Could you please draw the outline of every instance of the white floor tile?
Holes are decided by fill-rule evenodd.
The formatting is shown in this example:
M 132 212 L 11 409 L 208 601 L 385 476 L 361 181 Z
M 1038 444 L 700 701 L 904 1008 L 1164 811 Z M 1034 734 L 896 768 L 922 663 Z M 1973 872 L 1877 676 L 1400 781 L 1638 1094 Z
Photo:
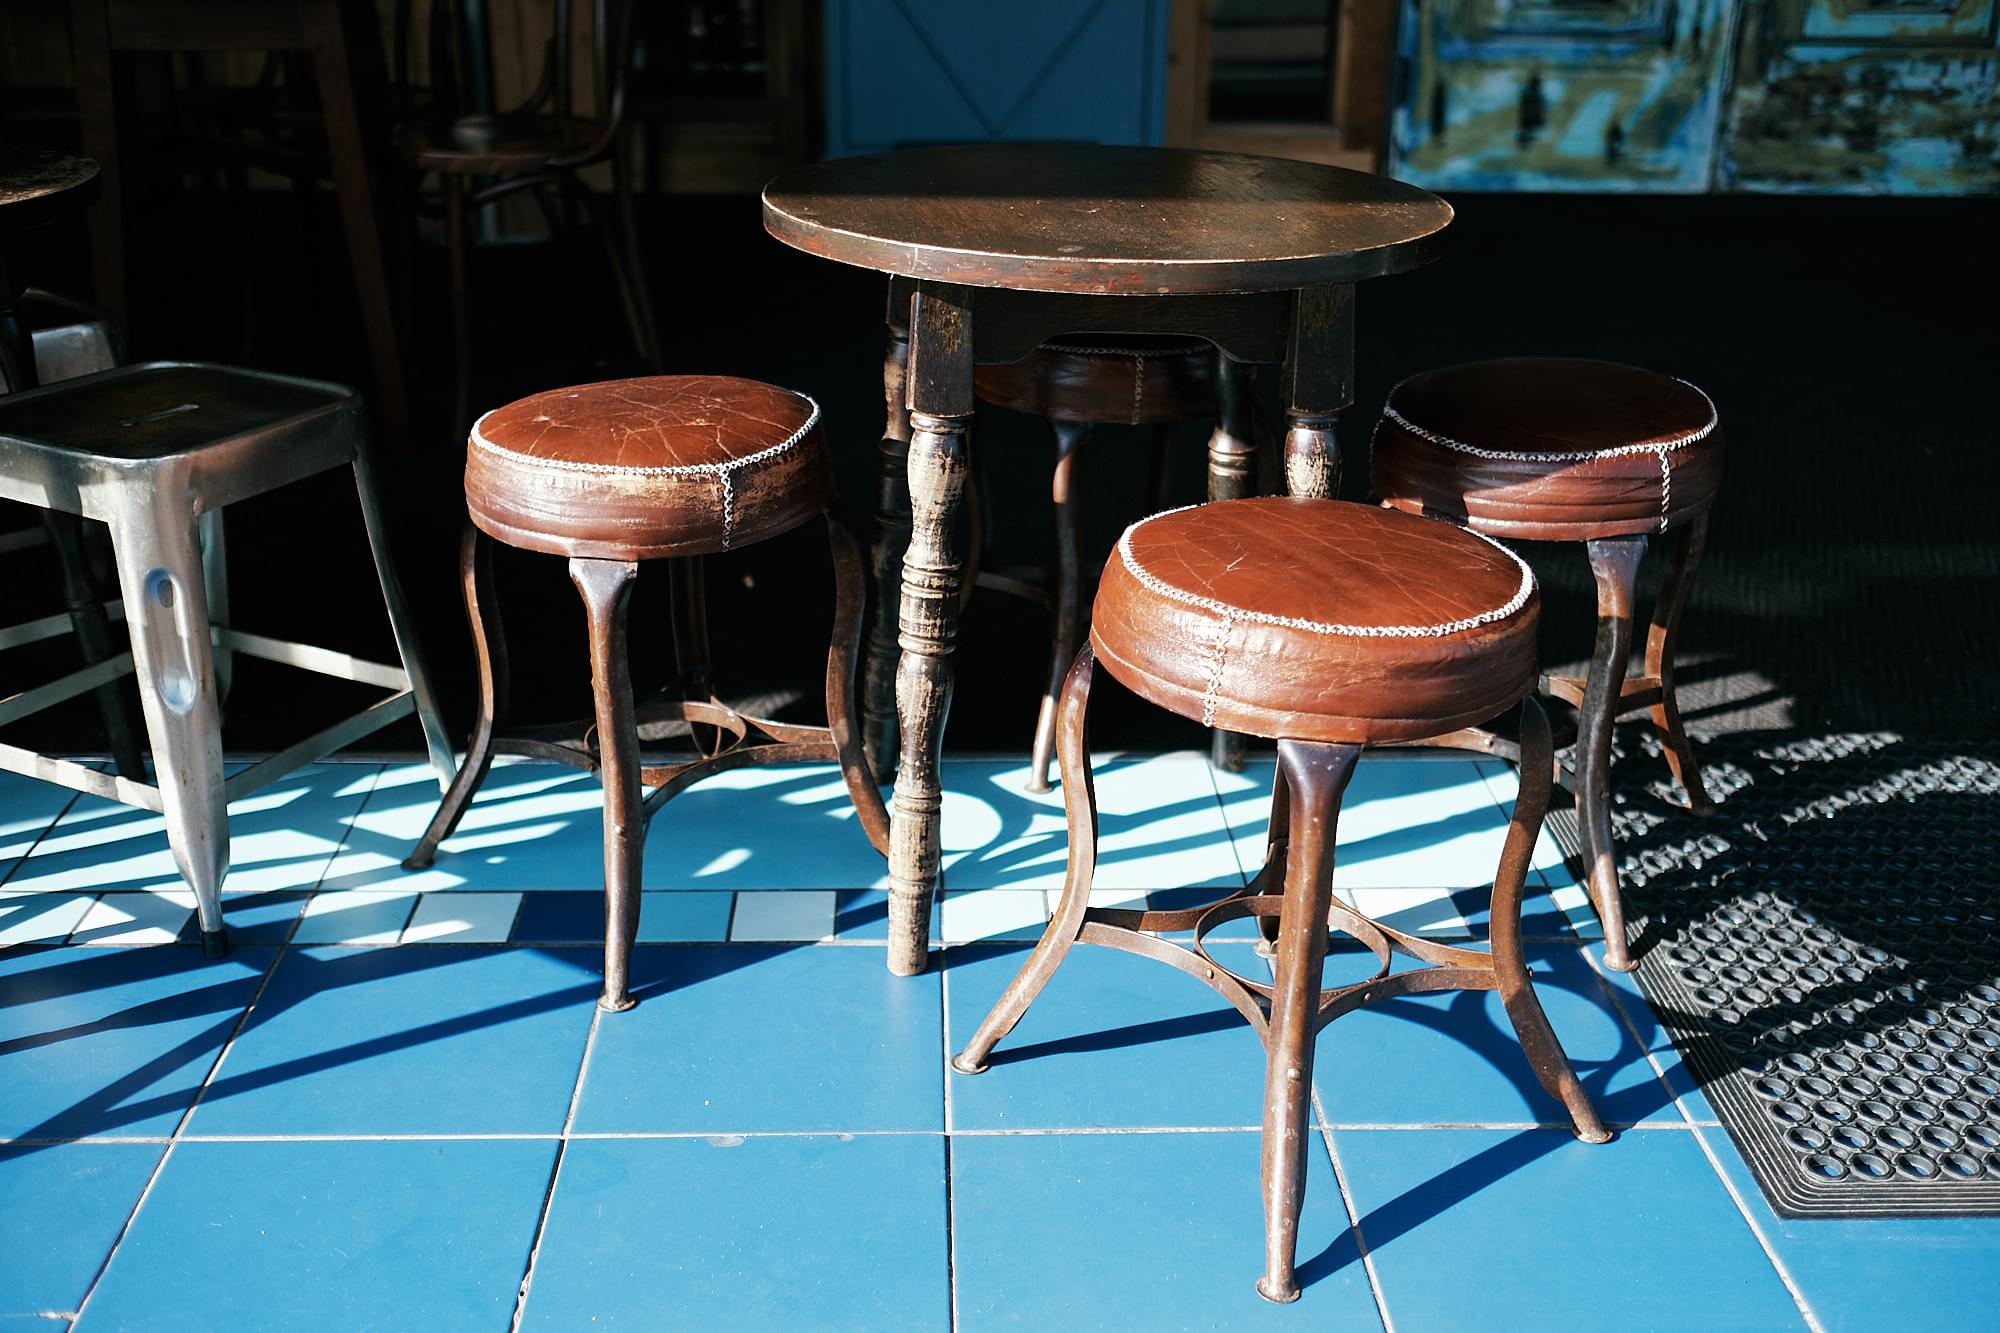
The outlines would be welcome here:
M 309 901 L 293 939 L 293 944 L 333 944 L 388 945 L 398 942 L 418 897 L 415 892 L 341 891 L 316 894 Z
M 439 894 L 427 894 L 422 897 L 401 936 L 402 943 L 448 942 L 461 943 L 506 943 L 521 902 L 519 893 L 452 892 Z
M 59 941 L 67 937 L 83 919 L 95 899 L 89 894 L 44 893 L 0 893 L 0 946 Z
M 173 943 L 195 911 L 195 897 L 191 890 L 180 889 L 149 893 L 109 893 L 92 905 L 72 934 L 71 943 L 117 945 Z
M 947 890 L 940 910 L 942 943 L 958 943 L 989 939 L 1032 940 L 1039 937 L 1049 917 L 1047 893 L 1043 890 L 978 889 L 974 890 Z
M 737 894 L 730 934 L 732 941 L 806 942 L 828 939 L 833 935 L 836 894 L 828 889 L 799 891 L 745 892 Z

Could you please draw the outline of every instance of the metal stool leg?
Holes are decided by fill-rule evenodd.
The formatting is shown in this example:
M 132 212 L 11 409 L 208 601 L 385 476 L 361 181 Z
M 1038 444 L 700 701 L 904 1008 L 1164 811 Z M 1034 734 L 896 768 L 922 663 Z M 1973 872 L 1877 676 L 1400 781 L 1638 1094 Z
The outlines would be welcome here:
M 1650 710 L 1651 721 L 1662 737 L 1671 773 L 1687 795 L 1689 812 L 1699 815 L 1711 814 L 1714 808 L 1704 788 L 1699 762 L 1685 733 L 1678 706 L 1674 675 L 1677 638 L 1682 617 L 1703 555 L 1709 518 L 1705 510 L 1680 530 L 1671 568 L 1654 610 L 1645 648 L 1644 671 L 1658 680 L 1662 697 Z
M 1056 459 L 1052 485 L 1059 564 L 1055 576 L 1056 601 L 1048 678 L 1035 732 L 1026 790 L 1038 793 L 1049 791 L 1049 768 L 1056 737 L 1058 709 L 1065 677 L 1074 660 L 1083 637 L 1082 579 L 1079 554 L 1081 527 L 1080 472 L 1082 449 L 1091 429 L 1087 423 L 1050 421 L 1056 443 Z
M 627 606 L 638 566 L 633 562 L 571 558 L 570 574 L 585 604 L 588 621 L 599 760 L 604 796 L 605 983 L 598 1007 L 609 1012 L 625 1011 L 635 1004 L 629 993 L 629 965 L 641 908 L 640 887 L 646 821 L 641 784 L 636 711 L 630 675 L 627 638 Z
M 1598 612 L 1596 643 L 1580 717 L 1576 759 L 1576 787 L 1581 827 L 1588 860 L 1588 890 L 1605 934 L 1605 966 L 1617 971 L 1630 971 L 1635 965 L 1629 955 L 1617 875 L 1617 857 L 1611 831 L 1608 795 L 1611 738 L 1628 667 L 1632 631 L 1634 584 L 1647 539 L 1642 535 L 1592 540 L 1586 545 L 1597 588 Z
M 1581 1085 L 1534 992 L 1522 947 L 1519 920 L 1525 881 L 1551 789 L 1553 764 L 1550 732 L 1543 710 L 1532 696 L 1522 702 L 1520 786 L 1494 884 L 1491 902 L 1490 955 L 1500 998 L 1540 1084 L 1566 1107 L 1580 1139 L 1599 1144 L 1610 1137 Z
M 424 657 L 419 637 L 392 560 L 386 522 L 382 515 L 369 447 L 364 440 L 357 448 L 353 470 L 370 549 L 399 658 L 410 683 L 416 714 L 441 790 L 448 789 L 455 772 L 452 748 L 439 708 L 435 688 Z
M 490 770 L 497 722 L 505 710 L 508 686 L 505 636 L 492 575 L 492 542 L 468 522 L 461 542 L 460 569 L 463 595 L 477 662 L 479 691 L 474 727 L 463 763 L 419 843 L 402 865 L 406 871 L 430 867 L 440 843 L 451 835 Z
M 865 754 L 864 743 L 856 722 L 855 678 L 861 640 L 865 582 L 863 559 L 857 540 L 830 514 L 827 520 L 836 587 L 836 604 L 825 683 L 825 705 L 828 728 L 837 752 L 843 779 L 862 827 L 872 846 L 886 857 L 889 844 L 889 826 L 886 805 Z
M 1261 1165 L 1266 1228 L 1266 1267 L 1256 1289 L 1265 1299 L 1280 1303 L 1296 1300 L 1300 1293 L 1294 1269 L 1310 1129 L 1310 1097 L 1315 1039 L 1320 1026 L 1319 1006 L 1339 806 L 1360 750 L 1360 746 L 1280 741 L 1279 765 L 1291 794 L 1285 888 L 1270 1010 Z
M 212 625 L 225 627 L 231 622 L 224 510 L 217 509 L 204 512 L 199 518 L 199 538 L 209 613 Z M 217 647 L 214 654 L 219 702 L 226 702 L 232 686 L 234 654 L 226 648 Z
M 1086 743 L 1088 698 L 1095 658 L 1088 644 L 1079 651 L 1066 682 L 1062 698 L 1060 762 L 1068 827 L 1069 857 L 1063 894 L 1054 916 L 1030 956 L 963 1049 L 951 1062 L 954 1069 L 966 1075 L 984 1072 L 991 1050 L 1020 1020 L 1077 939 L 1082 928 L 1094 872 L 1097 831 L 1096 805 Z
M 205 953 L 217 957 L 228 949 L 219 895 L 229 855 L 222 749 L 206 594 L 187 479 L 159 477 L 152 486 L 123 488 L 118 497 L 121 509 L 111 523 L 118 574 L 169 843 L 177 868 L 195 894 Z

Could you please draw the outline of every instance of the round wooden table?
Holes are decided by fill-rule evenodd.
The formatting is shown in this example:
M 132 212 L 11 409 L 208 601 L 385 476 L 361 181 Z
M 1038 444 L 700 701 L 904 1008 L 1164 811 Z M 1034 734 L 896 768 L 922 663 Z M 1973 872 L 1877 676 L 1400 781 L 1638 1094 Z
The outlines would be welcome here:
M 862 704 L 870 757 L 880 774 L 901 741 L 891 813 L 889 968 L 904 975 L 923 971 L 940 860 L 940 740 L 950 702 L 962 556 L 959 537 L 975 364 L 1015 362 L 1055 335 L 1164 332 L 1208 338 L 1229 363 L 1282 364 L 1286 486 L 1295 495 L 1332 495 L 1338 490 L 1337 414 L 1353 401 L 1353 283 L 1414 268 L 1433 258 L 1453 210 L 1432 194 L 1385 178 L 1307 163 L 1222 153 L 1126 147 L 1026 144 L 931 148 L 831 161 L 780 175 L 763 191 L 764 224 L 774 237 L 809 254 L 890 274 L 889 347 L 883 372 L 888 411 L 877 500 L 876 577 Z M 1247 490 L 1248 460 L 1210 460 L 1229 467 Z

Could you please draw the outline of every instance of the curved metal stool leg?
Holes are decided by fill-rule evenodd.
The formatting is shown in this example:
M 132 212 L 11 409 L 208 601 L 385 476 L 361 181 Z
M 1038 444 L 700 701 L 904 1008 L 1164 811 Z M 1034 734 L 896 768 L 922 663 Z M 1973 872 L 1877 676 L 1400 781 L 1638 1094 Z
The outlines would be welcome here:
M 1079 560 L 1081 528 L 1080 474 L 1082 449 L 1091 429 L 1086 422 L 1050 421 L 1056 440 L 1056 459 L 1052 485 L 1058 553 L 1055 582 L 1056 601 L 1048 678 L 1036 725 L 1026 790 L 1039 794 L 1050 790 L 1049 769 L 1056 737 L 1058 711 L 1064 681 L 1083 638 L 1082 578 Z
M 1647 540 L 1644 535 L 1592 540 L 1586 545 L 1597 588 L 1598 612 L 1596 644 L 1579 721 L 1576 766 L 1576 786 L 1581 826 L 1588 862 L 1588 890 L 1605 935 L 1605 965 L 1616 971 L 1630 971 L 1635 966 L 1628 951 L 1608 801 L 1609 767 L 1612 732 L 1628 667 L 1632 633 L 1634 585 Z
M 381 508 L 381 490 L 375 483 L 375 470 L 371 444 L 365 438 L 358 441 L 352 469 L 371 553 L 397 652 L 412 694 L 415 712 L 441 792 L 448 789 L 455 775 L 452 749 L 414 620 L 411 615 L 393 559 L 387 523 Z
M 605 983 L 598 1007 L 611 1013 L 631 1008 L 635 1002 L 629 994 L 629 963 L 638 928 L 643 847 L 647 824 L 640 778 L 636 708 L 630 676 L 627 637 L 627 609 L 637 563 L 572 557 L 569 566 L 572 580 L 584 600 L 588 623 L 600 771 L 604 793 L 603 836 L 605 903 Z
M 855 678 L 861 640 L 865 588 L 863 559 L 856 539 L 831 513 L 827 521 L 836 585 L 836 607 L 825 684 L 826 722 L 837 752 L 842 776 L 864 832 L 875 850 L 887 857 L 889 845 L 889 820 L 885 803 L 866 757 L 863 740 L 856 723 Z
M 1704 551 L 1709 518 L 1705 510 L 1683 527 L 1677 539 L 1672 568 L 1656 604 L 1645 647 L 1645 673 L 1659 680 L 1660 700 L 1649 710 L 1652 723 L 1661 736 L 1672 775 L 1686 794 L 1690 813 L 1708 815 L 1715 809 L 1706 793 L 1698 760 L 1684 730 L 1676 696 L 1674 673 L 1677 638 L 1682 618 Z
M 1310 1130 L 1310 1099 L 1315 1039 L 1320 1027 L 1320 997 L 1339 807 L 1361 746 L 1280 741 L 1277 759 L 1290 794 L 1284 900 L 1276 949 L 1269 1024 L 1261 1164 L 1262 1191 L 1266 1221 L 1266 1265 L 1256 1289 L 1266 1299 L 1281 1303 L 1296 1300 L 1300 1293 L 1294 1269 Z
M 959 1054 L 951 1060 L 953 1068 L 964 1075 L 984 1072 L 991 1050 L 1016 1025 L 1063 960 L 1082 930 L 1095 865 L 1097 814 L 1086 743 L 1088 696 L 1094 669 L 1094 655 L 1087 644 L 1079 652 L 1066 680 L 1062 699 L 1060 761 L 1068 829 L 1069 857 L 1063 893 L 1055 915 L 1025 963 Z
M 420 841 L 402 864 L 405 871 L 429 868 L 441 843 L 454 831 L 491 768 L 497 722 L 505 710 L 508 681 L 505 637 L 492 572 L 492 542 L 468 521 L 462 538 L 460 553 L 461 585 L 478 668 L 479 692 L 473 730 L 463 762 Z
M 1552 748 L 1546 716 L 1531 696 L 1522 704 L 1520 786 L 1496 875 L 1491 900 L 1490 953 L 1498 994 L 1541 1086 L 1566 1107 L 1578 1136 L 1587 1143 L 1602 1143 L 1610 1138 L 1550 1025 L 1533 987 L 1521 944 L 1520 913 L 1525 881 L 1551 790 Z

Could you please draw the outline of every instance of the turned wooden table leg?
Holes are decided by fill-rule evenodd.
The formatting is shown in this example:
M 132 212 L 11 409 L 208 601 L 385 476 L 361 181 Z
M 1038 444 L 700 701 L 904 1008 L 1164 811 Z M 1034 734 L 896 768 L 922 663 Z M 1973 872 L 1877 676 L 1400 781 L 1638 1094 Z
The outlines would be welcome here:
M 1255 436 L 1254 372 L 1251 366 L 1218 353 L 1217 381 L 1218 417 L 1208 445 L 1207 499 L 1211 502 L 1248 497 L 1256 493 L 1257 462 Z M 1218 771 L 1241 772 L 1244 766 L 1245 740 L 1240 734 L 1217 730 L 1211 734 L 1211 763 Z
M 953 684 L 952 654 L 957 625 L 962 554 L 960 536 L 966 469 L 966 434 L 974 409 L 972 315 L 965 291 L 945 285 L 922 284 L 912 305 L 908 389 L 911 434 L 908 450 L 908 481 L 912 521 L 911 538 L 903 559 L 896 696 L 901 751 L 891 807 L 888 967 L 895 973 L 914 976 L 927 965 L 930 914 L 940 867 L 941 749 Z
M 1598 607 L 1596 642 L 1580 716 L 1576 756 L 1576 791 L 1588 870 L 1588 890 L 1605 935 L 1605 966 L 1627 972 L 1635 966 L 1628 952 L 1608 799 L 1610 748 L 1631 649 L 1634 587 L 1648 538 L 1642 535 L 1591 540 L 1586 547 L 1596 583 Z
M 1683 615 L 1705 547 L 1709 517 L 1705 510 L 1682 528 L 1677 538 L 1672 567 L 1655 606 L 1645 646 L 1644 671 L 1659 681 L 1660 699 L 1650 710 L 1651 721 L 1661 736 L 1672 775 L 1686 793 L 1690 813 L 1710 815 L 1714 808 L 1706 792 L 1698 760 L 1684 730 L 1676 696 L 1675 665 L 1677 638 Z
M 1339 413 L 1352 403 L 1354 332 L 1352 287 L 1327 287 L 1302 290 L 1295 294 L 1284 375 L 1287 429 L 1282 456 L 1288 495 L 1335 499 L 1339 493 L 1341 466 L 1336 430 Z
M 896 609 L 901 595 L 904 554 L 911 536 L 911 505 L 908 481 L 910 426 L 905 386 L 909 349 L 909 286 L 891 281 L 888 308 L 888 336 L 883 365 L 883 383 L 887 417 L 881 445 L 870 561 L 872 596 L 867 623 L 861 696 L 862 734 L 865 754 L 878 782 L 887 782 L 894 774 L 898 738 L 895 682 L 898 646 Z

